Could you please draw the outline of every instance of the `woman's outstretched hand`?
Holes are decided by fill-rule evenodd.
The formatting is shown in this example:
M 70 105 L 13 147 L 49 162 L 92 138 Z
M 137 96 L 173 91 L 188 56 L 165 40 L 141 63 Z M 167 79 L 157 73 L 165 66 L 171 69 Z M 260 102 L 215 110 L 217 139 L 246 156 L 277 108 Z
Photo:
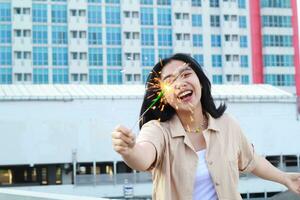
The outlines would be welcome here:
M 119 125 L 113 130 L 112 135 L 112 142 L 113 148 L 115 151 L 123 156 L 130 154 L 130 152 L 134 146 L 135 144 L 135 135 L 127 128 L 121 125 Z
M 286 173 L 286 184 L 285 184 L 288 189 L 293 192 L 299 195 L 300 195 L 300 173 Z

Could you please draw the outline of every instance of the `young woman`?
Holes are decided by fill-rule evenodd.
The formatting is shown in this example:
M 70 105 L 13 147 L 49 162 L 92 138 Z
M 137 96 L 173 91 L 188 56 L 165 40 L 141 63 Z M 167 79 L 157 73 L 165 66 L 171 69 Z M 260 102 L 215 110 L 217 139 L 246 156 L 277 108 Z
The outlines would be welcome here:
M 153 177 L 153 199 L 170 200 L 186 200 L 190 199 L 199 200 L 238 200 L 242 199 L 238 191 L 239 172 L 250 172 L 262 178 L 283 184 L 292 191 L 300 195 L 300 173 L 285 173 L 274 167 L 264 158 L 256 154 L 252 145 L 248 142 L 236 120 L 228 114 L 224 113 L 226 107 L 223 103 L 217 108 L 211 94 L 211 86 L 210 82 L 203 72 L 200 65 L 190 56 L 183 54 L 176 54 L 171 57 L 163 60 L 156 64 L 149 76 L 145 95 L 141 110 L 140 132 L 136 140 L 133 133 L 127 128 L 119 125 L 112 133 L 112 142 L 114 150 L 122 156 L 127 165 L 134 169 L 141 171 L 151 170 Z M 148 108 L 162 91 L 162 101 L 157 101 L 152 108 Z M 162 86 L 156 91 L 154 86 Z M 162 102 L 164 106 L 158 106 Z M 160 84 L 157 84 L 158 79 Z

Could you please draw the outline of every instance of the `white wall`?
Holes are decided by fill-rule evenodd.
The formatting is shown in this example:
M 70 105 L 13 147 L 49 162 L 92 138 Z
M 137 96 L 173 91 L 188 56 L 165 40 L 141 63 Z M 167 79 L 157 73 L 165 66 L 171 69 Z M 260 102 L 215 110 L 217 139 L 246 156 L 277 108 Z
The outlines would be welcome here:
M 113 150 L 111 146 L 111 132 L 116 125 L 121 123 L 131 128 L 137 120 L 141 103 L 141 99 L 132 99 L 130 100 L 76 100 L 67 102 L 59 101 L 31 101 L 0 102 L 0 128 L 1 132 L 0 149 L 0 165 L 54 163 L 72 162 L 72 150 L 76 148 L 78 153 L 77 160 L 80 162 L 105 161 L 122 160 Z M 274 154 L 300 154 L 300 121 L 296 121 L 296 107 L 295 103 L 240 103 L 228 103 L 228 112 L 237 118 L 240 123 L 242 128 L 249 139 L 254 145 L 258 153 L 271 155 Z

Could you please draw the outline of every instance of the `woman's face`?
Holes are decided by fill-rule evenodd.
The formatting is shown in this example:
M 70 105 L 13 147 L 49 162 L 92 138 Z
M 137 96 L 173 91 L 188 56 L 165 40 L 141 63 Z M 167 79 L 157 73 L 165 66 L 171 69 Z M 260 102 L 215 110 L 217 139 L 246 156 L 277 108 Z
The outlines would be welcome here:
M 178 111 L 189 111 L 194 110 L 197 106 L 201 106 L 200 100 L 201 96 L 201 91 L 202 87 L 198 78 L 196 74 L 192 68 L 186 63 L 182 61 L 177 60 L 173 60 L 163 67 L 161 73 L 161 81 L 170 88 L 163 93 L 168 104 Z

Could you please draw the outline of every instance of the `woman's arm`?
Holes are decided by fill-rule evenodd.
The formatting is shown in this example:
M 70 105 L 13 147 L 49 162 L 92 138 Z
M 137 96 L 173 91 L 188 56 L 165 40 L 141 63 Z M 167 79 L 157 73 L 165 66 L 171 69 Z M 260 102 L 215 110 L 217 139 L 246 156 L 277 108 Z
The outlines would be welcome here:
M 150 168 L 150 167 L 155 160 L 156 156 L 156 150 L 153 144 L 152 144 L 148 142 L 142 142 L 136 143 L 134 134 L 132 134 L 130 130 L 123 126 L 118 126 L 112 133 L 112 142 L 114 150 L 122 156 L 126 164 L 133 169 L 139 170 L 140 171 L 144 171 Z
M 277 182 L 281 184 L 285 185 L 287 180 L 286 181 L 286 176 L 284 172 L 275 167 L 268 161 L 263 157 L 261 156 L 257 156 L 257 162 L 256 166 L 252 172 L 253 174 L 264 179 Z
M 256 166 L 252 172 L 255 175 L 264 179 L 272 181 L 277 182 L 284 185 L 290 190 L 294 192 L 299 195 L 300 195 L 300 173 L 287 173 L 282 171 L 275 167 L 268 161 L 263 157 L 261 156 L 257 156 L 257 162 Z
M 150 168 L 150 167 L 155 160 L 156 155 L 156 151 L 154 146 L 150 143 L 146 142 L 142 142 L 140 143 L 136 143 L 132 149 L 128 151 L 129 152 L 125 154 L 121 154 L 123 158 L 123 159 L 128 166 L 136 170 L 141 171 L 145 171 Z

